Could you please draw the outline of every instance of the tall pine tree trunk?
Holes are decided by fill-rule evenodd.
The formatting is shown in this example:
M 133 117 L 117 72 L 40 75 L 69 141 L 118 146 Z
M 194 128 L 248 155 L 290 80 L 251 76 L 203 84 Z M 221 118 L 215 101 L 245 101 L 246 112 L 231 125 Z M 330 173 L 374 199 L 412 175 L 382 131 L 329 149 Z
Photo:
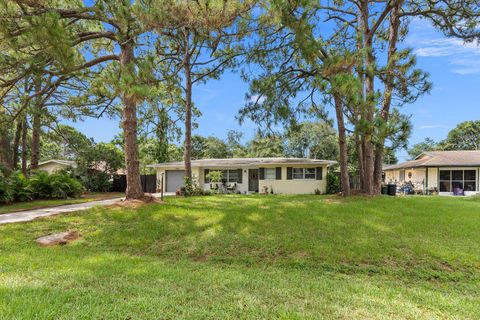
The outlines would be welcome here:
M 32 115 L 32 131 L 31 150 L 30 169 L 34 170 L 38 169 L 40 154 L 40 139 L 41 121 L 42 107 L 41 96 L 36 97 L 36 101 Z M 41 81 L 37 78 L 35 81 L 35 93 L 39 92 L 41 89 Z
M 9 123 L 6 118 L 5 110 L 4 106 L 0 105 L 0 164 L 5 166 L 10 169 L 12 165 L 11 161 L 12 157 L 10 147 L 9 133 L 8 129 L 9 127 Z
M 16 128 L 15 133 L 13 147 L 12 166 L 15 170 L 18 169 L 19 151 L 19 147 L 21 136 L 22 129 L 23 119 L 19 117 L 17 120 Z
M 388 45 L 387 72 L 384 91 L 384 97 L 380 117 L 386 123 L 389 121 L 390 109 L 392 98 L 394 82 L 394 75 L 396 63 L 396 56 L 400 22 L 400 7 L 402 6 L 403 0 L 399 0 L 395 4 L 391 12 L 390 21 Z M 384 159 L 384 153 L 385 135 L 381 132 L 375 154 L 374 183 L 375 193 L 379 194 L 381 191 L 382 178 Z
M 358 165 L 359 181 L 360 186 L 359 187 L 360 190 L 364 190 L 364 162 L 363 149 L 361 136 L 360 138 L 358 134 L 355 134 L 355 140 L 357 151 L 357 161 Z
M 21 162 L 22 172 L 26 177 L 27 175 L 27 156 L 28 158 L 27 150 L 28 146 L 27 139 L 28 128 L 27 123 L 27 118 L 26 113 L 24 116 L 23 114 L 22 125 L 22 145 Z
M 121 99 L 123 104 L 123 128 L 125 143 L 124 149 L 125 151 L 126 178 L 127 182 L 126 195 L 126 199 L 142 199 L 144 195 L 141 185 L 139 163 L 139 156 L 137 136 L 137 111 L 135 97 L 130 94 L 125 87 L 121 95 Z M 125 77 L 129 77 L 134 74 L 134 53 L 132 39 L 129 39 L 123 43 L 121 47 L 120 62 L 121 69 Z
M 334 95 L 334 101 L 337 121 L 339 138 L 339 150 L 340 170 L 341 190 L 343 196 L 350 196 L 350 185 L 348 169 L 348 151 L 344 118 L 342 104 L 340 97 Z
M 185 78 L 185 131 L 184 152 L 185 174 L 186 179 L 192 179 L 191 158 L 191 154 L 192 144 L 191 139 L 192 105 L 192 82 L 190 60 L 189 34 L 186 31 L 185 50 L 184 62 Z
M 366 100 L 364 114 L 364 119 L 367 127 L 363 133 L 364 172 L 364 192 L 370 195 L 374 195 L 374 151 L 373 138 L 374 128 L 373 130 L 374 122 L 375 104 L 374 79 L 375 75 L 374 70 L 375 66 L 374 65 L 373 47 L 372 38 L 367 27 L 365 27 L 365 47 L 366 51 L 365 64 L 366 71 L 365 82 L 365 98 Z

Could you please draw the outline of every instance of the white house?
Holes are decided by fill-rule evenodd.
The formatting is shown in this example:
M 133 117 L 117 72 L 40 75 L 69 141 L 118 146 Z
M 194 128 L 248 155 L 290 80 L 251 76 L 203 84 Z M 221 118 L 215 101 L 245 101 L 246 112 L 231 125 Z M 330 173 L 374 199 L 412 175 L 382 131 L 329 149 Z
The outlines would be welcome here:
M 51 159 L 43 162 L 40 162 L 38 166 L 38 170 L 46 171 L 50 174 L 60 170 L 66 169 L 72 167 L 72 168 L 76 168 L 77 166 L 75 162 L 74 161 L 64 160 Z
M 248 193 L 262 192 L 266 190 L 284 194 L 306 194 L 313 193 L 317 190 L 322 193 L 326 193 L 326 175 L 329 166 L 335 164 L 334 161 L 298 158 L 233 158 L 229 159 L 210 159 L 192 160 L 192 176 L 203 189 L 208 190 L 217 184 L 211 184 L 207 177 L 209 171 L 223 171 L 223 184 L 233 192 Z M 184 178 L 185 174 L 183 162 L 172 162 L 149 165 L 148 167 L 156 168 L 157 176 L 157 189 L 167 192 L 175 192 L 184 185 Z M 163 177 L 163 186 L 161 183 Z
M 441 195 L 452 195 L 456 189 L 462 191 L 467 195 L 471 195 L 480 193 L 479 181 L 480 177 L 480 150 L 476 151 L 434 151 L 424 152 L 413 160 L 398 164 L 384 167 L 385 177 L 385 183 L 391 183 L 402 184 L 406 182 L 412 182 L 417 189 L 430 192 L 437 191 Z

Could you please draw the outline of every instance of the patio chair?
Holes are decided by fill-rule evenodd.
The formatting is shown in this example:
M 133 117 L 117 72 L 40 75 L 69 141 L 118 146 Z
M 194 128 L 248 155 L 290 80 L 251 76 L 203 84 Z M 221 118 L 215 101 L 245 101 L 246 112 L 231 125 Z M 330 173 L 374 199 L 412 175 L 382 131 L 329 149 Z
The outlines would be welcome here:
M 233 192 L 235 191 L 237 186 L 236 183 L 228 183 L 226 186 L 227 193 L 228 192 Z

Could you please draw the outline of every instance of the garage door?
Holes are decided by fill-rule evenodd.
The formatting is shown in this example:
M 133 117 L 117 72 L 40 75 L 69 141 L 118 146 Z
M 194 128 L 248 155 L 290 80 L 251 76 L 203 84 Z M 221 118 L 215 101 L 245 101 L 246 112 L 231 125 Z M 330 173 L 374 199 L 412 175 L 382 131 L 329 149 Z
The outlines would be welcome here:
M 166 171 L 166 192 L 175 192 L 180 188 L 184 186 L 184 181 L 185 171 L 183 170 L 168 170 L 170 171 Z

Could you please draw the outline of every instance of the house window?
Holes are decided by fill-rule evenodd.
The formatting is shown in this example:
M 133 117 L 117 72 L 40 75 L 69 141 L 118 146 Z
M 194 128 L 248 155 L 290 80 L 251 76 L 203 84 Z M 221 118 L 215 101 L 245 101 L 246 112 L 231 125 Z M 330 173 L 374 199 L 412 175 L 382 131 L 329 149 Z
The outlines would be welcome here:
M 225 177 L 224 175 L 224 179 L 226 178 L 226 181 L 229 182 L 238 182 L 238 170 L 234 169 L 236 170 L 227 170 L 227 176 Z
M 476 174 L 475 170 L 440 170 L 440 192 L 452 192 L 456 187 L 465 191 L 476 191 Z
M 276 168 L 265 168 L 264 175 L 265 180 L 275 180 L 276 178 Z
M 223 182 L 238 182 L 238 170 L 236 169 L 229 169 L 227 170 L 221 170 L 223 175 Z
M 293 168 L 292 175 L 293 179 L 316 179 L 316 169 L 314 168 Z
M 218 171 L 222 172 L 222 177 L 223 175 L 222 181 L 225 182 L 235 182 L 235 183 L 239 182 L 239 170 L 235 169 L 221 170 L 209 169 L 205 169 L 205 183 L 210 183 L 210 181 L 207 176 L 209 172 Z

